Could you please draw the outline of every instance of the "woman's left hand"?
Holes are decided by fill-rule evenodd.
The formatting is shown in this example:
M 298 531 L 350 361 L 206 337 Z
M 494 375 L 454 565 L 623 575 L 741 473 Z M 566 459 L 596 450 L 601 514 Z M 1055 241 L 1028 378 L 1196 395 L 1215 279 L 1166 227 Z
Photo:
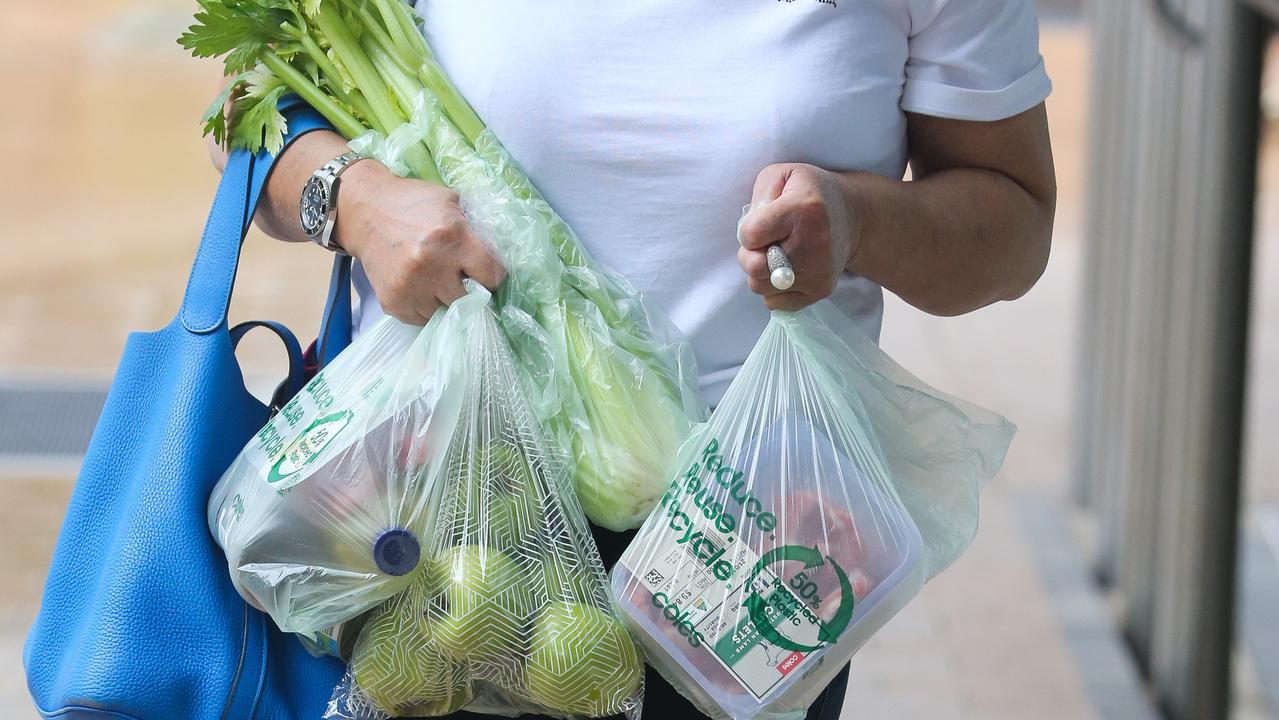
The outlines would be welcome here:
M 789 163 L 770 165 L 760 172 L 755 182 L 751 210 L 740 225 L 739 238 L 742 246 L 738 253 L 739 261 L 747 275 L 750 289 L 761 296 L 769 310 L 799 310 L 830 295 L 856 249 L 857 239 L 849 207 L 850 203 L 840 176 L 812 165 Z M 779 243 L 789 259 L 795 274 L 794 286 L 785 291 L 778 290 L 771 284 L 767 258 L 768 246 Z

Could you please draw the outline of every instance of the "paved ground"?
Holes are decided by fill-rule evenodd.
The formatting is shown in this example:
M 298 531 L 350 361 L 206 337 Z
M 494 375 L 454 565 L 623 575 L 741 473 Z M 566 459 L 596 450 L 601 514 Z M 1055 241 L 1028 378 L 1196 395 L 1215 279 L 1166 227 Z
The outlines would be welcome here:
M 1068 483 L 1076 299 L 1081 250 L 1082 158 L 1086 112 L 1087 40 L 1079 25 L 1049 24 L 1043 33 L 1044 53 L 1058 89 L 1050 106 L 1062 192 L 1056 246 L 1048 274 L 1027 298 L 955 320 L 938 320 L 890 301 L 884 344 L 901 362 L 940 387 L 1002 411 L 1022 427 L 1004 472 L 986 494 L 982 533 L 966 557 L 933 584 L 856 658 L 847 718 L 1099 718 L 1098 708 L 1133 700 L 1119 654 L 1106 655 L 1107 634 L 1099 601 L 1089 590 L 1056 509 Z M 7 9 L 0 35 L 0 72 L 24 102 L 0 111 L 0 155 L 21 172 L 0 174 L 0 235 L 9 258 L 0 274 L 0 378 L 39 373 L 108 378 L 128 330 L 162 326 L 176 307 L 213 183 L 195 121 L 216 80 L 216 69 L 184 58 L 171 40 L 185 23 L 190 3 L 131 0 L 80 0 L 73 9 L 30 3 Z M 65 470 L 34 475 L 0 472 L 0 671 L 0 715 L 24 719 L 27 702 L 17 656 L 70 485 Z M 259 236 L 250 239 L 233 310 L 235 317 L 271 316 L 298 328 L 315 327 L 328 259 L 312 248 L 284 246 Z M 241 356 L 253 372 L 267 377 L 279 370 L 270 342 L 252 342 Z M 1279 379 L 1261 376 L 1265 396 L 1252 409 L 1269 419 L 1279 415 Z M 1273 367 L 1279 367 L 1279 342 L 1268 333 L 1254 350 Z M 1276 467 L 1278 449 L 1254 442 L 1253 467 Z M 1279 290 L 1259 299 L 1270 319 L 1279 317 Z M 1271 242 L 1261 250 L 1268 277 L 1279 278 Z M 1080 642 L 1081 632 L 1099 636 L 1102 649 Z M 32 65 L 30 57 L 57 57 L 57 62 Z M 1028 526 L 1028 516 L 1054 519 Z M 1267 163 L 1278 182 L 1279 163 Z

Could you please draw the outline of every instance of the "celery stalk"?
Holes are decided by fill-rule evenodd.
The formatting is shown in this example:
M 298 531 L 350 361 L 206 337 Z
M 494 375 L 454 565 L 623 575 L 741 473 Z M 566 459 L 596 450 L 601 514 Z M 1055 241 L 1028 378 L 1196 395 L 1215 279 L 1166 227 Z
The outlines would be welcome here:
M 432 59 L 433 55 L 420 29 L 414 19 L 414 14 L 407 3 L 389 2 L 391 9 L 406 36 L 419 55 L 428 59 Z
M 272 51 L 267 50 L 262 54 L 261 61 L 298 95 L 327 119 L 345 136 L 355 136 L 365 131 L 365 127 L 356 119 L 302 73 L 291 66 Z
M 383 79 L 401 107 L 411 111 L 415 99 L 421 88 L 403 67 L 380 45 L 366 37 L 361 41 L 361 45 L 375 68 Z
M 356 2 L 352 0 L 348 0 L 347 5 L 361 21 L 363 32 L 363 39 L 370 36 L 407 72 L 420 58 L 414 57 L 412 53 L 405 54 L 404 49 L 386 31 L 379 20 L 370 11 L 366 2 Z
M 388 0 L 374 0 L 374 4 L 382 18 L 383 24 L 402 60 L 410 67 L 422 59 L 421 54 L 408 38 Z
M 369 102 L 381 132 L 388 132 L 406 121 L 407 117 L 395 107 L 386 93 L 377 73 L 341 17 L 330 3 L 321 3 L 315 17 L 316 24 L 326 37 L 350 73 L 356 85 Z
M 427 57 L 417 69 L 418 79 L 436 98 L 450 119 L 470 144 L 474 146 L 479 136 L 487 127 L 457 90 L 442 69 L 434 59 Z
M 373 112 L 371 107 L 360 91 L 356 89 L 348 93 L 342 87 L 341 79 L 342 75 L 325 52 L 310 34 L 291 26 L 285 26 L 285 30 L 295 35 L 296 39 L 301 45 L 304 51 L 319 67 L 322 74 L 328 78 L 334 94 L 341 100 L 352 106 L 365 117 L 372 118 Z

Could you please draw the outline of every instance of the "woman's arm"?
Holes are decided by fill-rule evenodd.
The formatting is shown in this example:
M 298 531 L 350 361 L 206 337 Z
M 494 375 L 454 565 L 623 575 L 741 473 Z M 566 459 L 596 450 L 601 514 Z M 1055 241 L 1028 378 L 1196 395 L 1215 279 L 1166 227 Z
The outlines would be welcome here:
M 299 138 L 278 158 L 260 200 L 254 220 L 260 229 L 273 238 L 290 242 L 304 242 L 310 240 L 302 230 L 299 216 L 301 189 L 314 171 L 329 161 L 349 151 L 346 141 L 337 133 L 327 130 L 314 130 Z M 377 173 L 376 164 L 366 161 L 352 166 L 343 173 L 341 181 L 343 190 L 369 184 L 369 176 Z M 210 140 L 210 151 L 215 167 L 221 172 L 225 164 L 226 151 Z M 346 214 L 341 211 L 346 192 L 339 194 L 339 223 Z
M 1034 285 L 1048 262 L 1057 187 L 1043 104 L 1024 113 L 998 122 L 969 122 L 909 114 L 908 129 L 913 180 L 907 183 L 864 172 L 832 173 L 803 164 L 772 165 L 759 174 L 753 202 L 767 202 L 743 224 L 741 261 L 752 287 L 774 309 L 798 309 L 830 294 L 839 275 L 845 270 L 871 279 L 920 309 L 939 315 L 958 315 L 998 301 L 1018 298 Z M 778 241 L 791 258 L 798 279 L 791 291 L 783 293 L 771 288 L 764 251 Z
M 351 166 L 342 174 L 333 239 L 361 262 L 384 310 L 405 323 L 424 324 L 437 308 L 463 295 L 462 279 L 467 276 L 494 290 L 506 274 L 488 245 L 471 231 L 460 208 L 457 194 L 443 186 L 395 176 L 375 160 L 365 160 Z M 297 242 L 309 240 L 302 229 L 299 217 L 301 190 L 314 171 L 349 150 L 346 141 L 333 131 L 317 130 L 302 135 L 281 153 L 268 180 L 254 218 L 262 231 L 278 239 Z M 211 142 L 210 157 L 220 173 L 225 165 L 225 151 Z

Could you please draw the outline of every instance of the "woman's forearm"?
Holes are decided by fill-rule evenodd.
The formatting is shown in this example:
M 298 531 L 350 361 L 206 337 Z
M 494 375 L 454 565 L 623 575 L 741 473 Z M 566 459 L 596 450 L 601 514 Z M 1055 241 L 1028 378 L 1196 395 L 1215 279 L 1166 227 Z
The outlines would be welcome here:
M 325 163 L 346 151 L 346 142 L 335 132 L 324 130 L 314 130 L 303 135 L 284 148 L 276 162 L 259 201 L 254 220 L 260 229 L 274 238 L 292 242 L 308 241 L 301 228 L 299 210 L 302 188 L 311 174 Z M 227 152 L 211 135 L 207 139 L 210 158 L 216 170 L 221 174 L 226 166 Z M 224 114 L 230 115 L 232 102 L 229 98 L 223 109 Z M 233 78 L 223 77 L 221 89 Z
M 463 277 L 474 279 L 494 291 L 506 273 L 490 247 L 470 229 L 456 193 L 438 184 L 395 176 L 381 163 L 371 159 L 349 165 L 342 174 L 337 197 L 337 214 L 332 238 L 342 249 L 359 259 L 384 311 L 406 323 L 424 325 L 438 308 L 464 295 Z M 318 168 L 350 150 L 345 140 L 335 132 L 315 129 L 297 138 L 281 152 L 267 181 L 255 214 L 255 223 L 269 235 L 282 240 L 298 242 L 310 240 L 302 230 L 299 215 L 302 187 Z M 225 167 L 226 155 L 220 147 L 210 144 L 211 160 L 220 173 Z
M 839 174 L 849 200 L 850 223 L 857 241 L 846 269 L 876 282 L 918 308 L 936 315 L 959 315 L 998 301 L 1018 298 L 1032 287 L 1046 266 L 1050 248 L 1055 196 L 1037 197 L 1006 174 L 979 168 L 952 168 L 907 183 L 873 174 L 860 172 Z

